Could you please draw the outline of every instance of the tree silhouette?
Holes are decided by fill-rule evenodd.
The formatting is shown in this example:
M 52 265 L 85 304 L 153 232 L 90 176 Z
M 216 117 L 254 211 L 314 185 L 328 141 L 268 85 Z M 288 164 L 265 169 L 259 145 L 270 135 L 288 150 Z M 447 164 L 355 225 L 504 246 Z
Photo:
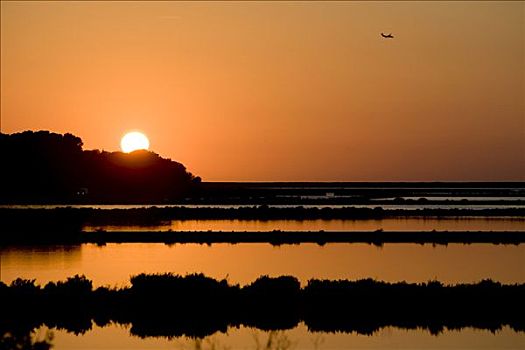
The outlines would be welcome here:
M 63 135 L 46 131 L 26 131 L 21 133 L 11 134 L 0 134 L 0 156 L 2 160 L 2 171 L 0 175 L 0 197 L 5 201 L 15 202 L 34 201 L 54 202 L 83 200 L 120 202 L 161 201 L 179 198 L 189 191 L 193 183 L 199 182 L 200 178 L 192 176 L 181 163 L 163 158 L 153 152 L 142 150 L 127 154 L 120 152 L 110 152 L 95 150 L 82 150 L 83 143 L 80 138 L 68 133 Z

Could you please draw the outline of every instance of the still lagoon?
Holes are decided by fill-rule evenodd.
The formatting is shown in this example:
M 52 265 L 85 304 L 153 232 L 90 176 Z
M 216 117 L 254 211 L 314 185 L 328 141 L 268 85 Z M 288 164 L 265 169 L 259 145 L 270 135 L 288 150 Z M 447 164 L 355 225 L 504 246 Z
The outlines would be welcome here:
M 49 331 L 53 336 L 53 350 L 94 349 L 114 350 L 119 349 L 151 350 L 158 349 L 200 350 L 230 350 L 234 349 L 253 350 L 280 350 L 363 349 L 522 349 L 525 342 L 525 332 L 516 332 L 507 327 L 495 332 L 484 330 L 468 328 L 460 330 L 445 330 L 437 335 L 430 334 L 427 330 L 417 329 L 406 330 L 393 327 L 383 328 L 371 335 L 352 333 L 346 333 L 310 332 L 303 323 L 291 330 L 268 331 L 245 327 L 228 328 L 226 332 L 219 332 L 203 338 L 194 338 L 183 336 L 170 338 L 162 337 L 151 337 L 143 338 L 130 334 L 130 326 L 117 325 L 113 324 L 107 327 L 94 326 L 91 330 L 83 334 L 74 335 L 63 330 L 49 329 L 42 327 L 35 331 L 34 337 L 42 339 Z
M 310 279 L 356 279 L 371 278 L 392 282 L 402 281 L 413 282 L 425 282 L 431 280 L 438 280 L 445 283 L 469 283 L 489 278 L 504 283 L 525 283 L 525 245 L 459 244 L 440 245 L 396 244 L 386 244 L 380 247 L 366 244 L 327 244 L 323 246 L 311 244 L 273 246 L 269 244 L 177 244 L 169 245 L 158 243 L 123 243 L 99 246 L 95 244 L 85 244 L 73 246 L 9 246 L 0 248 L 1 280 L 7 284 L 17 278 L 36 279 L 38 283 L 61 280 L 76 274 L 83 275 L 94 281 L 94 285 L 122 286 L 129 284 L 129 276 L 141 273 L 158 273 L 171 272 L 183 275 L 190 273 L 203 273 L 216 279 L 226 278 L 232 283 L 248 284 L 262 275 L 276 276 L 285 275 L 295 276 L 304 284 Z

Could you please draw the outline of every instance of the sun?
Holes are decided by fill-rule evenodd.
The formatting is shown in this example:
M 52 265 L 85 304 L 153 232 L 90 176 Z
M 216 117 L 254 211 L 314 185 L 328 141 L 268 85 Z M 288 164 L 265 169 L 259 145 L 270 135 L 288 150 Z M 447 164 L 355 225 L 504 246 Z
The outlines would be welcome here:
M 136 150 L 147 150 L 149 147 L 149 141 L 145 134 L 137 131 L 127 133 L 122 137 L 120 145 L 123 152 L 128 153 L 132 152 Z

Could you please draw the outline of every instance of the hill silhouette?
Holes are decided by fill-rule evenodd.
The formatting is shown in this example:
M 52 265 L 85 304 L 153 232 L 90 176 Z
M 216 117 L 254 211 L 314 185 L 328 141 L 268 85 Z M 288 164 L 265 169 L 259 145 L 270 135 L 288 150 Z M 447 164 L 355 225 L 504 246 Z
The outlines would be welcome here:
M 191 190 L 192 185 L 201 179 L 189 173 L 182 164 L 162 157 L 153 152 L 142 150 L 129 153 L 94 150 L 83 150 L 81 138 L 68 133 L 63 135 L 46 131 L 26 131 L 21 133 L 9 134 L 0 134 L 0 156 L 2 160 L 2 171 L 0 175 L 0 198 L 5 202 L 80 202 L 84 201 L 119 202 L 165 201 L 180 198 Z

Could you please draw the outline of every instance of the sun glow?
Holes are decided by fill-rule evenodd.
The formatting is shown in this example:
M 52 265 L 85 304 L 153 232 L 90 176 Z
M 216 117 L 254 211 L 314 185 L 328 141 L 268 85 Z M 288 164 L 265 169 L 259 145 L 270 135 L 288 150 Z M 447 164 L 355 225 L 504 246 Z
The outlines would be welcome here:
M 120 145 L 123 152 L 128 153 L 132 152 L 136 150 L 143 150 L 141 149 L 147 150 L 149 147 L 149 141 L 147 137 L 143 133 L 134 131 L 136 132 L 130 132 L 126 134 L 122 137 Z

